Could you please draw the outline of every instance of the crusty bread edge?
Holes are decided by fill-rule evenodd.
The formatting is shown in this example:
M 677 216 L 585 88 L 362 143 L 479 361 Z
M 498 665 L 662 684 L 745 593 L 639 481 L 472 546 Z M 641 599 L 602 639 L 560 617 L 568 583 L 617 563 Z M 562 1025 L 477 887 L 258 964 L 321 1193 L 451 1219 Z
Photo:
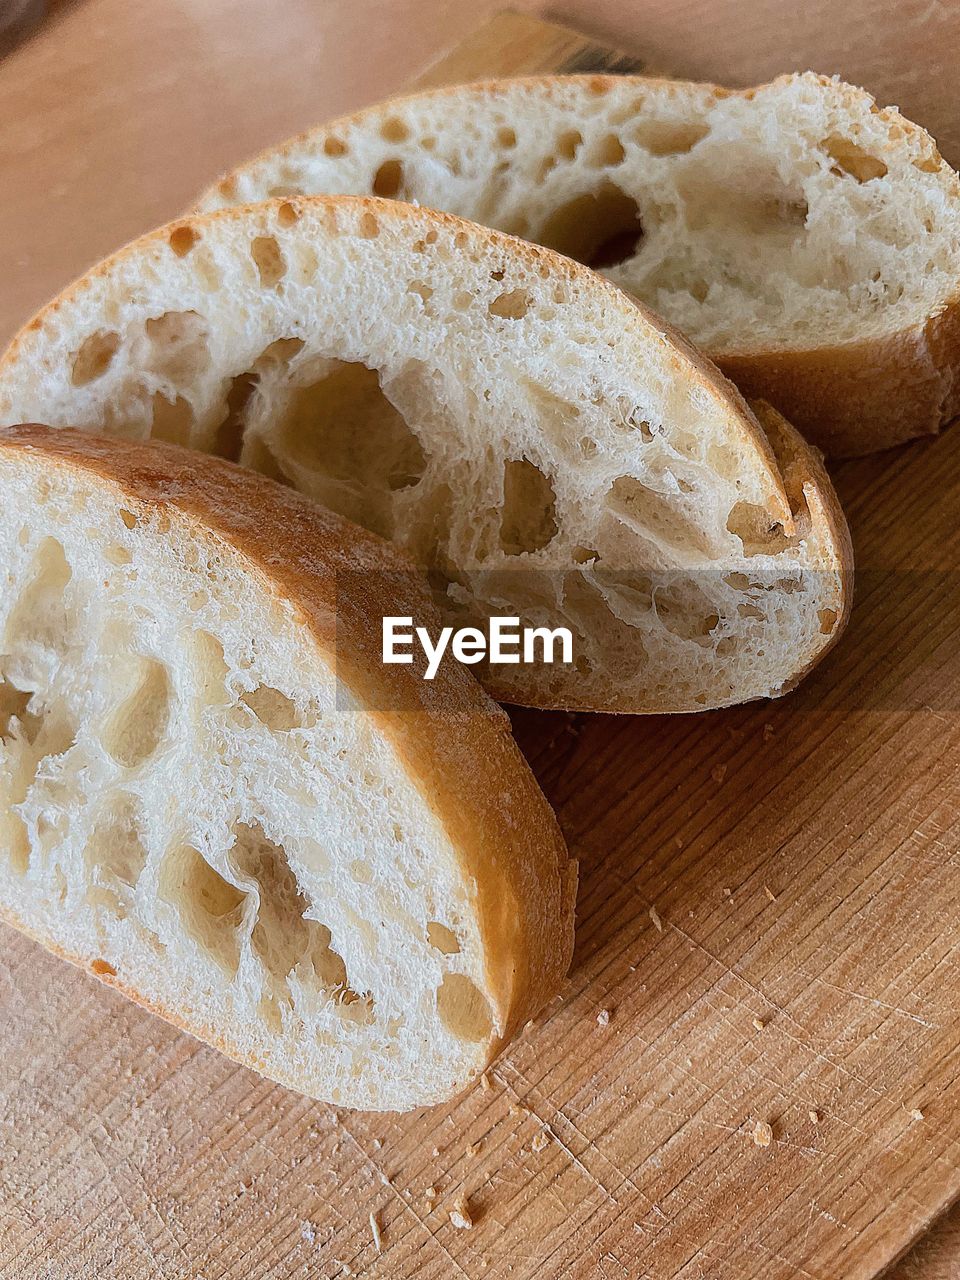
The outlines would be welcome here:
M 836 346 L 800 351 L 771 351 L 752 355 L 717 354 L 718 364 L 749 398 L 762 398 L 776 405 L 809 441 L 831 457 L 860 456 L 899 445 L 917 437 L 935 435 L 960 413 L 960 289 L 941 311 L 924 322 L 898 332 Z
M 749 398 L 766 399 L 788 418 L 810 442 L 830 457 L 859 456 L 890 448 L 922 435 L 934 435 L 960 413 L 960 285 L 938 312 L 902 330 L 835 345 L 797 350 L 784 349 L 745 353 L 723 350 L 706 352 Z M 578 81 L 600 93 L 625 77 L 595 75 L 537 76 L 491 79 L 409 93 L 317 125 L 262 151 L 230 172 L 202 193 L 194 208 L 203 210 L 209 197 L 231 198 L 224 188 L 234 173 L 255 167 L 268 156 L 282 157 L 310 140 L 362 122 L 364 117 L 394 107 L 401 110 L 407 102 L 472 94 L 496 98 L 506 85 L 550 88 L 556 81 Z M 712 83 L 632 76 L 629 82 L 654 90 L 749 99 L 768 84 L 732 90 Z M 935 141 L 925 129 L 892 107 L 878 109 L 878 114 L 920 140 L 939 159 Z M 844 83 L 846 93 L 874 98 L 865 90 Z M 792 77 L 781 76 L 768 83 L 773 84 Z
M 204 528 L 229 545 L 273 596 L 291 604 L 321 651 L 337 662 L 338 679 L 354 693 L 393 745 L 421 795 L 447 833 L 467 879 L 475 883 L 488 993 L 493 1005 L 495 1032 L 487 1048 L 488 1061 L 558 991 L 572 958 L 577 873 L 553 813 L 510 732 L 509 720 L 459 664 L 443 664 L 432 682 L 422 681 L 414 668 L 401 666 L 386 671 L 380 662 L 380 617 L 362 601 L 350 611 L 332 597 L 337 568 L 350 570 L 350 553 L 363 552 L 365 562 L 397 576 L 429 619 L 433 606 L 421 577 L 401 550 L 272 480 L 223 460 L 166 444 L 122 442 L 89 434 L 31 424 L 0 430 L 0 451 L 38 451 L 52 465 L 73 467 L 116 489 L 119 497 L 202 522 Z M 256 1070 L 231 1041 L 228 1029 L 192 1026 L 173 1010 L 157 1007 L 119 980 L 110 983 L 144 1006 Z M 89 961 L 51 945 L 9 912 L 2 913 L 13 925 L 87 970 Z M 311 570 L 310 556 L 328 571 L 321 577 Z M 500 800 L 505 787 L 511 795 L 508 817 Z M 290 1087 L 305 1092 L 302 1082 L 284 1080 Z M 243 516 L 256 510 L 256 522 Z

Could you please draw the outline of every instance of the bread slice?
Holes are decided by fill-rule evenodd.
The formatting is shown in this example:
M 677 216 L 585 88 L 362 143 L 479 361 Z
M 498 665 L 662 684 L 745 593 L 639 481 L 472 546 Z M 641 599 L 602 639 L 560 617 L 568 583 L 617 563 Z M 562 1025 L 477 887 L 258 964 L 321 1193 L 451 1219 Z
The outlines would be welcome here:
M 849 541 L 832 489 L 814 454 L 781 419 L 764 409 L 763 426 L 718 371 L 612 284 L 561 255 L 442 214 L 388 201 L 302 197 L 181 221 L 135 243 L 73 285 L 27 326 L 0 362 L 0 424 L 38 420 L 137 439 L 153 435 L 240 460 L 406 547 L 433 576 L 437 597 L 451 625 L 515 615 L 529 625 L 569 628 L 574 662 L 477 668 L 498 699 L 547 707 L 653 712 L 697 710 L 783 692 L 826 651 L 844 625 L 848 603 Z
M 619 77 L 545 77 L 436 90 L 376 106 L 275 147 L 232 173 L 202 198 L 201 209 L 295 193 L 379 194 L 434 206 L 554 247 L 596 267 L 666 317 L 716 360 L 747 395 L 769 399 L 813 442 L 831 454 L 864 454 L 937 429 L 960 411 L 960 186 L 927 133 L 892 109 L 878 110 L 870 94 L 836 80 L 806 72 L 738 93 L 702 84 Z
M 379 621 L 368 583 L 393 607 L 430 613 L 430 598 L 401 552 L 280 485 L 224 462 L 164 445 L 128 445 L 74 432 L 27 426 L 0 433 L 0 542 L 6 572 L 0 611 L 0 913 L 36 939 L 230 1056 L 291 1088 L 340 1105 L 403 1110 L 445 1100 L 475 1079 L 503 1044 L 558 988 L 571 956 L 576 875 L 553 816 L 512 738 L 506 717 L 462 668 L 451 663 L 429 684 L 412 669 L 379 663 Z

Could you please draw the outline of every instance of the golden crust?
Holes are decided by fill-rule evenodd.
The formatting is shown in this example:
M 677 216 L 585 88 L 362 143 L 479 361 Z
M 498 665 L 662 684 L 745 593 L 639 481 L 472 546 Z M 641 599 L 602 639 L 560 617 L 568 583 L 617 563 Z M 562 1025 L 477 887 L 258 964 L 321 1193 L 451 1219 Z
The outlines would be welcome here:
M 170 445 L 124 443 L 70 430 L 27 425 L 0 431 L 0 451 L 35 451 L 54 465 L 82 471 L 130 500 L 158 508 L 204 537 L 224 542 L 244 560 L 262 587 L 294 609 L 307 636 L 394 747 L 421 796 L 447 832 L 466 878 L 476 885 L 478 915 L 496 1026 L 490 1057 L 557 992 L 571 961 L 577 875 L 555 818 L 511 734 L 508 718 L 459 664 L 443 664 L 432 682 L 422 681 L 415 666 L 384 667 L 380 660 L 381 594 L 359 590 L 364 576 L 389 581 L 396 612 L 434 618 L 433 601 L 404 552 L 267 478 L 224 461 Z M 192 1025 L 174 1010 L 152 1006 L 128 986 L 110 977 L 112 986 L 252 1068 L 231 1041 L 228 1029 Z M 50 946 L 21 920 L 10 922 Z M 91 958 L 67 955 L 72 962 L 87 968 Z

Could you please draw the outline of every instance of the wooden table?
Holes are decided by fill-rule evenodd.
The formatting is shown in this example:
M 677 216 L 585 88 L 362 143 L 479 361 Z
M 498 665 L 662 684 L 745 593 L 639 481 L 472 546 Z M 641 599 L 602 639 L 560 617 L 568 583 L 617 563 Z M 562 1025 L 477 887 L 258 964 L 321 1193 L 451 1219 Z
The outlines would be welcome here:
M 690 718 L 627 719 L 518 713 L 515 727 L 582 865 L 577 959 L 562 999 L 533 1024 L 492 1072 L 491 1085 L 446 1108 L 401 1118 L 340 1113 L 270 1086 L 4 930 L 0 983 L 0 1277 L 53 1280 L 286 1277 L 697 1277 L 868 1278 L 894 1262 L 960 1194 L 960 998 L 957 855 L 960 832 L 960 592 L 957 584 L 960 435 L 833 468 L 854 532 L 861 573 L 854 619 L 843 645 L 801 690 L 780 702 Z M 0 244 L 4 245 L 0 339 L 71 276 L 128 237 L 178 212 L 214 174 L 277 137 L 400 88 L 494 11 L 490 0 L 285 0 L 283 7 L 246 0 L 62 0 L 38 32 L 0 61 Z M 553 11 L 597 35 L 601 46 L 515 21 L 464 48 L 432 78 L 604 64 L 614 44 L 661 70 L 741 84 L 807 64 L 861 82 L 931 128 L 948 160 L 960 163 L 960 12 L 949 3 L 787 0 L 595 0 Z M 960 1213 L 949 1214 L 891 1274 L 939 1280 L 960 1275 Z M 477 1220 L 472 1232 L 454 1230 L 447 1210 L 466 1192 Z M 769 1148 L 751 1140 L 757 1119 L 774 1126 Z M 371 1239 L 370 1212 L 382 1226 L 382 1256 Z

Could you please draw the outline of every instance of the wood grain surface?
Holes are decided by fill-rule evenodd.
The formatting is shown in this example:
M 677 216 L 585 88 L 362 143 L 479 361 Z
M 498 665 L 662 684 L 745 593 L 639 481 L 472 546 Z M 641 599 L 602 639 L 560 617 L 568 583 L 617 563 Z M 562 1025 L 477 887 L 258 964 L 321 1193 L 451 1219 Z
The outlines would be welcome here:
M 448 1107 L 398 1118 L 335 1111 L 265 1083 L 4 929 L 0 976 L 0 1277 L 51 1280 L 368 1276 L 516 1280 L 585 1277 L 858 1280 L 891 1265 L 960 1191 L 960 997 L 957 851 L 960 838 L 960 530 L 960 438 L 954 428 L 939 439 L 833 468 L 854 534 L 860 568 L 854 617 L 846 640 L 811 679 L 783 701 L 695 717 L 630 719 L 517 712 L 514 725 L 582 866 L 577 956 L 562 998 L 532 1024 L 476 1091 Z M 842 71 L 933 128 L 950 160 L 960 160 L 954 68 L 960 48 L 960 13 L 947 3 L 847 4 L 683 0 L 569 5 L 562 12 L 602 37 L 600 45 L 512 18 L 477 36 L 441 66 L 423 70 L 445 46 L 468 37 L 492 4 L 291 0 L 282 11 L 243 0 L 149 5 L 131 0 L 80 0 L 55 6 L 48 21 L 0 62 L 0 241 L 4 246 L 0 338 L 90 260 L 183 207 L 214 174 L 269 141 L 415 80 L 609 64 L 612 45 L 656 67 L 743 84 L 795 65 Z M 960 1275 L 956 1219 L 951 1217 L 892 1273 L 921 1280 Z M 466 1195 L 475 1226 L 457 1230 L 449 1210 Z

